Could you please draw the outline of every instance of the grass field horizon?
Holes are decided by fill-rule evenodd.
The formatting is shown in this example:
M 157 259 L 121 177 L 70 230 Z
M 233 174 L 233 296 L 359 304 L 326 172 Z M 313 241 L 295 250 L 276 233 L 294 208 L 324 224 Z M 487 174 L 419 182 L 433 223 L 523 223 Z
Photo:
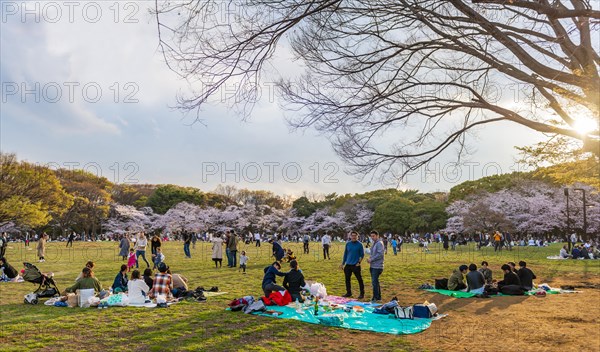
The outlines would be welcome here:
M 435 335 L 444 342 L 449 327 L 460 326 L 461 306 L 454 310 L 444 310 L 445 305 L 461 305 L 476 301 L 437 297 L 416 289 L 421 283 L 432 283 L 435 278 L 448 277 L 458 265 L 488 261 L 496 279 L 501 277 L 500 266 L 506 262 L 524 260 L 537 276 L 536 283 L 567 284 L 600 283 L 600 261 L 548 260 L 547 256 L 556 255 L 563 243 L 556 243 L 546 247 L 513 247 L 512 251 L 495 252 L 490 246 L 477 251 L 473 243 L 445 252 L 438 243 L 430 245 L 431 253 L 424 253 L 415 244 L 405 244 L 398 255 L 394 256 L 390 247 L 385 258 L 385 267 L 381 281 L 384 302 L 396 296 L 402 305 L 421 303 L 425 300 L 440 299 L 440 312 L 450 316 L 433 323 L 429 331 L 413 336 L 398 336 L 354 331 L 301 323 L 295 321 L 252 316 L 225 311 L 226 303 L 234 298 L 247 295 L 259 296 L 264 267 L 272 263 L 269 243 L 256 248 L 254 244 L 240 246 L 250 258 L 246 276 L 236 269 L 224 267 L 216 270 L 211 259 L 211 243 L 199 242 L 191 249 L 192 259 L 184 259 L 182 241 L 163 242 L 163 252 L 172 271 L 188 277 L 190 288 L 218 286 L 226 295 L 209 298 L 207 303 L 182 302 L 166 309 L 112 308 L 106 310 L 48 307 L 41 304 L 35 306 L 23 304 L 23 296 L 38 286 L 28 283 L 0 283 L 0 347 L 1 351 L 78 349 L 83 350 L 118 349 L 145 350 L 249 351 L 284 350 L 329 350 L 344 345 L 344 350 L 358 350 L 373 349 L 407 351 L 436 350 L 421 334 Z M 22 243 L 10 243 L 5 256 L 19 271 L 25 261 L 33 263 L 43 272 L 52 272 L 61 291 L 72 284 L 87 260 L 96 262 L 94 273 L 106 289 L 110 286 L 122 263 L 117 242 L 75 242 L 74 248 L 65 248 L 65 242 L 50 242 L 47 249 L 46 262 L 38 264 L 34 242 L 28 250 Z M 323 260 L 320 243 L 312 242 L 309 255 L 302 254 L 302 243 L 286 242 L 283 247 L 293 249 L 307 280 L 322 282 L 330 295 L 343 295 L 345 291 L 343 273 L 339 268 L 343 252 L 343 243 L 334 243 L 330 251 L 332 260 Z M 586 300 L 592 309 L 598 290 L 586 290 L 575 298 Z M 366 261 L 363 266 L 367 300 L 372 294 Z M 515 301 L 515 297 L 493 299 L 497 305 Z M 446 345 L 439 350 L 463 350 L 464 346 Z M 575 323 L 574 328 L 591 327 L 585 319 Z M 552 305 L 554 300 L 563 300 L 569 297 L 546 297 L 546 304 Z M 354 295 L 358 295 L 357 283 L 353 277 Z M 532 300 L 525 304 L 538 304 Z M 142 260 L 140 268 L 146 267 Z

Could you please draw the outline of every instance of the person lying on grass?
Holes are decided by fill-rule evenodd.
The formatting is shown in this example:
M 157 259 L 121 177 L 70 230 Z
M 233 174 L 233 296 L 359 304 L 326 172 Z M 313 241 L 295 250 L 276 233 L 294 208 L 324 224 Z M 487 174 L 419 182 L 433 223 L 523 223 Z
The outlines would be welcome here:
M 77 281 L 74 285 L 65 289 L 65 293 L 72 293 L 77 290 L 90 289 L 94 289 L 95 293 L 99 293 L 103 291 L 102 285 L 97 278 L 94 277 L 93 271 L 90 268 L 86 267 L 82 269 L 82 278 Z
M 452 274 L 448 280 L 448 289 L 452 291 L 456 291 L 465 290 L 467 287 L 464 281 L 464 279 L 463 275 L 467 274 L 468 266 L 463 264 L 459 268 L 454 270 Z

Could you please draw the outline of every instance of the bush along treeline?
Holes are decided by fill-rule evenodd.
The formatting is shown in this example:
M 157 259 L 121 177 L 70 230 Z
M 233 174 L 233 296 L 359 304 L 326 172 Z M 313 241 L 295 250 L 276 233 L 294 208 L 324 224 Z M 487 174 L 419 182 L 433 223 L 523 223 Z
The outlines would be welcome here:
M 323 195 L 305 192 L 298 198 L 277 195 L 270 191 L 241 189 L 228 185 L 221 185 L 211 192 L 205 192 L 197 188 L 174 185 L 114 184 L 107 179 L 81 170 L 52 169 L 18 160 L 15 155 L 1 153 L 0 158 L 0 230 L 17 234 L 24 231 L 44 231 L 55 237 L 64 236 L 72 231 L 92 237 L 140 231 L 184 231 L 201 232 L 234 229 L 241 232 L 294 233 L 319 233 L 327 231 L 340 236 L 353 229 L 364 233 L 370 229 L 397 234 L 424 233 L 444 230 L 459 233 L 500 230 L 521 234 L 541 234 L 562 235 L 571 230 L 587 230 L 588 234 L 598 233 L 600 221 L 598 189 L 575 179 L 567 187 L 552 175 L 564 175 L 557 166 L 532 172 L 496 175 L 462 183 L 452 188 L 450 192 L 420 193 L 416 190 L 383 189 L 359 194 L 331 194 Z M 569 192 L 571 222 L 567 222 L 564 187 L 580 190 Z M 585 190 L 587 223 L 583 223 L 583 200 L 581 190 Z M 580 176 L 586 180 L 595 178 L 587 172 Z

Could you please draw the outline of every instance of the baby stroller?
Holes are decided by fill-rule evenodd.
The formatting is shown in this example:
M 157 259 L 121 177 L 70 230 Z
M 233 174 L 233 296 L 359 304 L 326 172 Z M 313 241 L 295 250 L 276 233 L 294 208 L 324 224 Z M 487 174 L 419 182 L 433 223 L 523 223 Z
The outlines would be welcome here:
M 35 284 L 39 284 L 39 287 L 33 292 L 26 295 L 25 294 L 24 303 L 29 304 L 37 304 L 39 298 L 46 298 L 59 296 L 59 290 L 54 281 L 52 275 L 48 276 L 43 274 L 36 266 L 30 263 L 24 262 L 25 269 L 23 275 L 24 280 Z

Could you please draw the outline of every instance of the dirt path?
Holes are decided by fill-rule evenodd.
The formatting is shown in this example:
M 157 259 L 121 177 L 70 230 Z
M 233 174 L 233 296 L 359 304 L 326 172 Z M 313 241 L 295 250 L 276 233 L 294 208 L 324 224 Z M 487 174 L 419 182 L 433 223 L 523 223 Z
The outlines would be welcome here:
M 418 335 L 407 336 L 408 341 L 428 350 L 435 351 L 497 351 L 501 350 L 524 351 L 600 351 L 600 289 L 581 289 L 582 293 L 572 294 L 551 295 L 541 298 L 529 296 L 519 297 L 501 297 L 486 299 L 457 299 L 436 294 L 414 292 L 403 297 L 401 301 L 419 301 L 425 299 L 436 304 L 440 312 L 449 314 L 449 316 L 433 323 L 429 329 Z M 552 281 L 553 288 L 562 284 L 573 284 L 573 278 L 569 277 L 568 282 Z M 597 285 L 600 280 L 586 280 Z

